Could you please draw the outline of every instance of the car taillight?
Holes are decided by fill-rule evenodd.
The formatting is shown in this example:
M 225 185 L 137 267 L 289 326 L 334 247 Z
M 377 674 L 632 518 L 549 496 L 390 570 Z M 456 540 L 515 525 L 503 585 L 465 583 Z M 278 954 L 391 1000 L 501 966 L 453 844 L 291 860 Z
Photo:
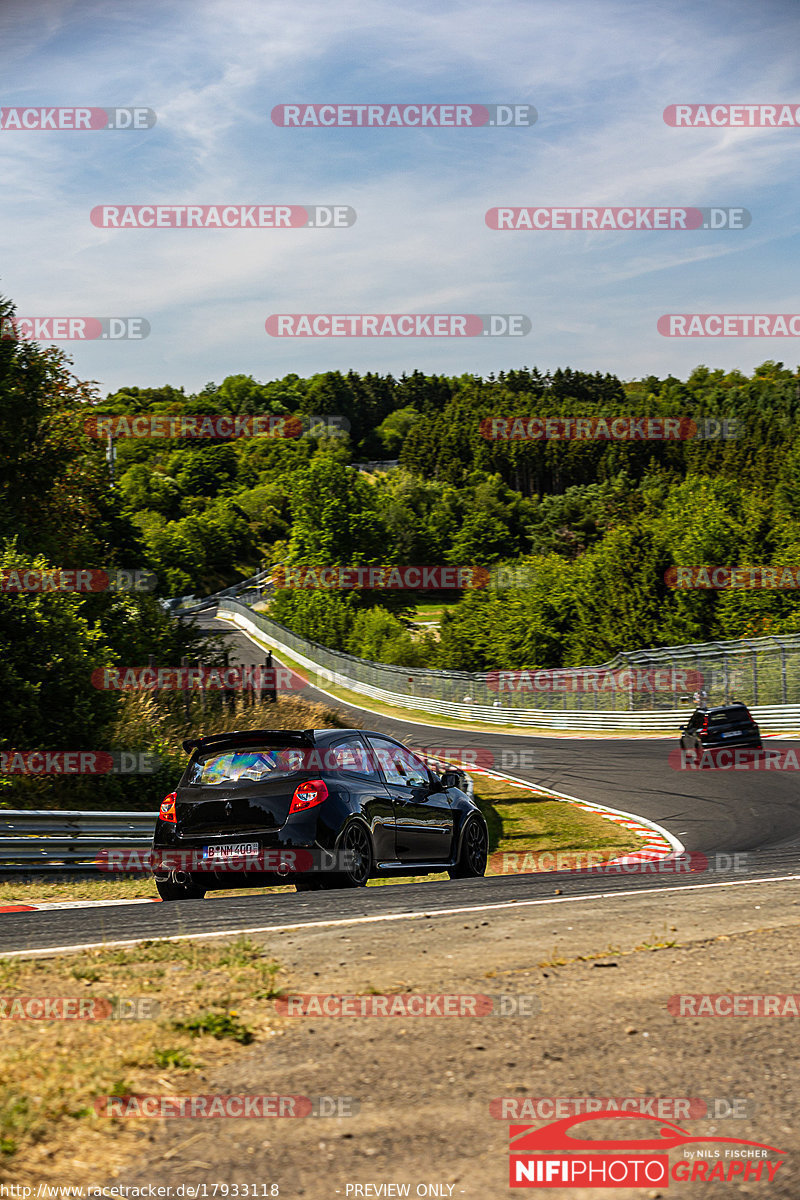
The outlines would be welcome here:
M 708 718 L 705 718 L 702 726 L 699 732 L 702 734 L 708 733 Z
M 293 795 L 290 807 L 289 814 L 302 811 L 320 804 L 327 799 L 329 794 L 328 789 L 324 781 L 318 779 L 304 782 L 297 787 Z
M 177 794 L 174 792 L 166 796 L 161 803 L 158 816 L 159 820 L 173 823 L 177 823 L 176 812 L 176 802 Z

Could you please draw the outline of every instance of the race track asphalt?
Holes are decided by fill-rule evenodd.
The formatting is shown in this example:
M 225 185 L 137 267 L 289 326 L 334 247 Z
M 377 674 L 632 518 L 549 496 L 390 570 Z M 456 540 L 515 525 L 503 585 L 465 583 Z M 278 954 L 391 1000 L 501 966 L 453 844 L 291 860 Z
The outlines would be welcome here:
M 689 850 L 709 857 L 706 869 L 676 874 L 645 870 L 608 877 L 565 872 L 471 880 L 420 882 L 361 890 L 278 894 L 164 904 L 140 904 L 3 914 L 0 920 L 0 954 L 58 951 L 81 946 L 162 937 L 228 936 L 229 932 L 283 928 L 298 925 L 394 919 L 481 906 L 559 902 L 559 897 L 590 897 L 643 890 L 736 885 L 752 880 L 800 876 L 800 773 L 793 771 L 675 770 L 668 760 L 677 743 L 664 738 L 556 737 L 437 728 L 360 710 L 307 687 L 298 694 L 341 710 L 349 724 L 389 733 L 413 746 L 474 750 L 482 762 L 491 751 L 499 769 L 545 788 L 640 815 L 663 826 Z M 233 660 L 251 665 L 263 662 L 264 651 L 228 623 L 207 619 L 202 623 L 224 637 Z M 771 739 L 770 747 L 792 745 Z

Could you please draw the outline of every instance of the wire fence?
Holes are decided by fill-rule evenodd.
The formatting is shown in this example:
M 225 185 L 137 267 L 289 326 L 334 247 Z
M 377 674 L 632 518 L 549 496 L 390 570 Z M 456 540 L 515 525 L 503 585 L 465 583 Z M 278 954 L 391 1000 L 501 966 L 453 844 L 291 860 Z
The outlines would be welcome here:
M 558 727 L 614 727 L 616 717 L 628 715 L 623 723 L 633 727 L 654 727 L 653 716 L 666 726 L 697 700 L 712 705 L 740 701 L 757 708 L 800 705 L 800 635 L 674 646 L 620 653 L 607 663 L 595 666 L 523 671 L 516 670 L 475 673 L 424 669 L 376 663 L 333 650 L 303 638 L 244 603 L 245 596 L 218 600 L 217 611 L 258 633 L 273 647 L 283 650 L 317 675 L 314 681 L 324 688 L 326 682 L 398 706 L 497 723 L 552 725 Z

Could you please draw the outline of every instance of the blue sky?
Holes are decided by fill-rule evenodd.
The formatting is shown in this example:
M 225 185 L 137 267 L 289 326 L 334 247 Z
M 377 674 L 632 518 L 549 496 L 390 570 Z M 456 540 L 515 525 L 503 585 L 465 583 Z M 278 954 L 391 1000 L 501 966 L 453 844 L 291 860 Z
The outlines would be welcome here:
M 768 358 L 798 364 L 797 339 L 665 339 L 655 329 L 662 312 L 798 312 L 798 129 L 672 129 L 661 118 L 669 103 L 800 102 L 800 5 L 794 2 L 667 4 L 641 0 L 519 0 L 403 5 L 376 0 L 236 0 L 185 0 L 121 5 L 115 0 L 5 0 L 0 6 L 1 106 L 144 105 L 157 111 L 157 125 L 143 132 L 0 132 L 0 290 L 23 316 L 145 316 L 153 332 L 142 342 L 60 343 L 74 359 L 76 374 L 107 389 L 169 383 L 191 391 L 240 371 L 262 380 L 331 369 L 487 373 L 524 365 L 610 371 L 625 379 L 651 374 L 685 376 L 696 364 L 748 370 Z M 498 205 L 625 205 L 745 206 L 753 215 L 747 231 L 494 233 L 484 223 L 485 210 Z M 269 114 L 276 103 L 321 102 L 534 103 L 539 121 L 529 129 L 289 129 L 274 127 Z M 93 227 L 88 216 L 95 204 L 343 203 L 357 209 L 357 223 L 343 230 L 106 230 Z M 525 313 L 533 327 L 525 339 L 274 339 L 263 330 L 267 315 L 290 312 Z

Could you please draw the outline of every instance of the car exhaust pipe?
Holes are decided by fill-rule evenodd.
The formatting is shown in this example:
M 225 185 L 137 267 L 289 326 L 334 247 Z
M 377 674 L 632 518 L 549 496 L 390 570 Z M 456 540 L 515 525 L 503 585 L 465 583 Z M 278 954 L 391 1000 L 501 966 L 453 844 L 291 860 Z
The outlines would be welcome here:
M 277 874 L 282 877 L 288 875 L 291 869 L 289 865 L 284 861 L 286 860 L 281 860 L 277 867 Z
M 174 880 L 177 884 L 184 885 L 188 885 L 193 882 L 189 873 L 184 871 L 178 871 L 174 873 Z

